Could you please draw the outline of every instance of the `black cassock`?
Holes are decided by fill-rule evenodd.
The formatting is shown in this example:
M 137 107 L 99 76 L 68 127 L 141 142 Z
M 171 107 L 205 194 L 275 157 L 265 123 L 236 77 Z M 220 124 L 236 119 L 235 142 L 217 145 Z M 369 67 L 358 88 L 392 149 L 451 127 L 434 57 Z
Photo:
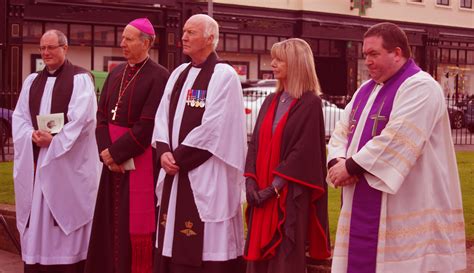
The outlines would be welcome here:
M 125 64 L 117 66 L 109 75 L 106 80 L 100 97 L 97 115 L 97 123 L 96 136 L 99 153 L 108 148 L 112 157 L 118 165 L 131 158 L 140 155 L 150 146 L 154 123 L 155 114 L 162 97 L 169 73 L 165 68 L 150 60 L 148 60 L 136 65 L 135 71 Z M 94 217 L 86 267 L 87 273 L 131 272 L 131 264 L 132 246 L 129 228 L 129 210 L 130 188 L 129 173 L 121 174 L 113 173 L 104 165 L 101 177 Z M 109 124 L 130 128 L 130 130 L 113 143 L 109 134 Z M 119 94 L 120 85 L 124 91 L 117 109 L 115 120 L 112 119 Z M 155 160 L 153 160 L 153 170 L 156 170 Z

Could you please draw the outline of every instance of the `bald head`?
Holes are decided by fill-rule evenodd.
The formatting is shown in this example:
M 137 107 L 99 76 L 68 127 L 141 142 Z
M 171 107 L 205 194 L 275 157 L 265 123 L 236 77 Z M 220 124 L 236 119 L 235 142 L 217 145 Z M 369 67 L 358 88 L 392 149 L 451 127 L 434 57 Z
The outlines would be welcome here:
M 66 35 L 62 32 L 58 30 L 54 29 L 50 29 L 43 34 L 42 38 L 45 36 L 52 35 L 56 36 L 59 44 L 64 45 L 68 45 L 68 41 Z

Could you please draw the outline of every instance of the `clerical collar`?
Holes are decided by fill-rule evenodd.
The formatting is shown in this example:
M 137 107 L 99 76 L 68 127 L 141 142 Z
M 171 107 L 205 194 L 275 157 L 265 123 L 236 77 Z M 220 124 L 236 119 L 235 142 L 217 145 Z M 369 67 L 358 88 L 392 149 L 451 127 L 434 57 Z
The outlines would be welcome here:
M 54 70 L 48 70 L 48 68 L 45 68 L 47 72 L 48 77 L 57 77 L 62 70 L 63 70 L 64 65 L 65 61 L 58 69 Z
M 132 64 L 128 63 L 129 68 L 130 67 L 134 67 L 136 66 L 138 68 L 142 66 L 148 59 L 150 57 L 146 57 L 144 60 L 138 63 Z
M 206 66 L 207 64 L 213 60 L 217 59 L 217 54 L 215 52 L 211 52 L 211 54 L 207 57 L 205 61 L 199 64 L 194 64 L 191 60 L 191 63 L 192 67 L 197 68 L 202 68 Z

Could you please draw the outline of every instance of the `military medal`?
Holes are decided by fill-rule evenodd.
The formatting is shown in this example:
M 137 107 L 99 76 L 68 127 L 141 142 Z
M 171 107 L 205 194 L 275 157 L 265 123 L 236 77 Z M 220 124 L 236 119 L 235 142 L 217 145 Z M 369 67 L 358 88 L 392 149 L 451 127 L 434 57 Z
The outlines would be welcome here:
M 186 105 L 187 105 L 189 106 L 191 102 L 192 90 L 193 89 L 189 89 L 187 93 L 186 100 Z
M 205 107 L 205 102 L 206 98 L 207 90 L 202 90 L 202 94 L 203 92 L 200 103 L 200 107 L 203 108 Z
M 197 95 L 195 104 L 195 108 L 196 106 L 197 108 L 200 107 L 200 101 L 201 91 L 203 90 L 197 90 Z
M 192 90 L 192 94 L 190 106 L 193 107 L 195 106 L 195 101 L 196 103 L 195 97 L 196 99 L 195 95 L 195 91 L 197 90 Z

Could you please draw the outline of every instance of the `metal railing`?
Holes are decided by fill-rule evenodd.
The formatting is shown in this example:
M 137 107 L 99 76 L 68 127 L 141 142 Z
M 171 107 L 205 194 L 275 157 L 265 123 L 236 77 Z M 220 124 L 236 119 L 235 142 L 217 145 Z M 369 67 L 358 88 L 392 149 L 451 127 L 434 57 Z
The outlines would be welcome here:
M 0 161 L 8 161 L 12 160 L 13 150 L 11 135 L 11 122 L 12 110 L 0 107 Z
M 474 96 L 464 95 L 453 95 L 446 97 L 446 103 L 450 120 L 452 132 L 452 136 L 454 144 L 461 145 L 474 145 Z
M 265 90 L 265 88 L 258 88 L 254 89 L 245 89 L 243 94 L 244 96 L 244 103 L 246 118 L 247 134 L 249 140 L 253 132 L 260 108 L 267 95 L 271 93 L 274 90 Z M 334 129 L 337 122 L 340 118 L 343 110 L 340 106 L 344 106 L 347 102 L 349 98 L 342 96 L 322 96 L 323 102 L 322 100 L 323 108 L 322 109 L 324 118 L 325 126 L 325 136 L 328 141 Z
M 457 145 L 474 145 L 474 96 L 458 96 L 454 96 L 446 97 L 446 103 L 451 124 L 453 142 Z M 244 109 L 246 118 L 247 134 L 249 138 L 251 137 L 260 108 L 267 95 L 273 91 L 260 89 L 244 90 Z M 323 95 L 323 112 L 325 123 L 325 135 L 327 140 L 332 133 L 346 103 L 350 101 L 350 97 L 338 96 L 331 96 Z M 13 145 L 11 135 L 11 117 L 13 110 L 0 107 L 0 161 L 9 161 L 13 160 Z
M 451 131 L 454 145 L 474 145 L 474 96 L 465 96 L 450 96 L 446 97 L 446 103 L 452 130 Z M 325 123 L 325 133 L 326 139 L 329 139 L 335 127 L 335 125 L 340 118 L 341 113 L 347 103 L 350 101 L 351 97 L 347 96 L 334 96 L 322 95 L 323 101 L 323 112 Z M 252 134 L 260 107 L 266 97 L 270 92 L 261 88 L 254 89 L 244 89 L 244 100 L 247 123 L 247 133 L 249 140 Z

